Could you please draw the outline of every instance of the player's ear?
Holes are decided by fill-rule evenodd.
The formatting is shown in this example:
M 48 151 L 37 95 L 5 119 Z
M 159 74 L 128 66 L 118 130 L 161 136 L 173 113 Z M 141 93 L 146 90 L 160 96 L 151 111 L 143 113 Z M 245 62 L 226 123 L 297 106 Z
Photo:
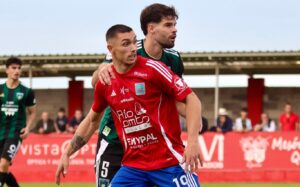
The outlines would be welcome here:
M 107 46 L 108 51 L 111 53 L 112 53 L 112 45 L 108 43 Z
M 154 23 L 150 23 L 147 25 L 147 29 L 148 33 L 152 33 L 153 32 L 155 27 Z

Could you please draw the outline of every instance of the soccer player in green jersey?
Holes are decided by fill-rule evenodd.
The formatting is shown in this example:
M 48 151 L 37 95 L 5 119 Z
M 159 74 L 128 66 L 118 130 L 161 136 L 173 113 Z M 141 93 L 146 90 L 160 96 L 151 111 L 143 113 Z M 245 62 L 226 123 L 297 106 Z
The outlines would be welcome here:
M 6 62 L 6 68 L 7 80 L 5 83 L 0 85 L 0 105 L 1 109 L 0 114 L 0 157 L 1 155 L 0 164 L 0 187 L 4 186 L 5 182 L 9 187 L 17 187 L 19 186 L 15 178 L 9 170 L 9 168 L 15 155 L 20 147 L 22 140 L 27 137 L 32 126 L 35 115 L 35 101 L 34 94 L 32 90 L 22 85 L 19 79 L 21 74 L 21 69 L 22 61 L 15 57 L 10 57 Z
M 142 30 L 145 35 L 145 39 L 137 41 L 137 54 L 152 59 L 161 61 L 167 65 L 171 70 L 179 76 L 182 77 L 184 69 L 183 63 L 180 54 L 176 51 L 170 48 L 174 47 L 177 32 L 176 25 L 178 16 L 174 7 L 161 4 L 153 4 L 144 8 L 140 16 L 140 22 Z M 99 128 L 99 136 L 97 148 L 96 163 L 96 179 L 97 187 L 107 187 L 113 177 L 120 167 L 123 154 L 123 150 L 117 134 L 111 114 L 110 108 L 107 108 L 104 113 Z M 114 77 L 111 67 L 111 58 L 109 53 L 104 62 L 99 66 L 98 70 L 94 72 L 93 76 L 92 85 L 94 85 L 99 80 L 104 84 L 110 84 L 110 79 Z M 74 152 L 81 148 L 89 139 L 88 131 L 92 129 L 91 127 L 82 127 L 81 128 L 85 128 L 87 135 L 84 139 L 84 143 L 79 145 L 78 142 L 81 137 L 73 137 L 73 144 Z M 62 157 L 64 166 L 60 165 L 56 174 L 58 178 L 61 171 L 66 169 L 68 161 L 68 154 Z M 184 116 L 185 106 L 181 103 L 177 103 L 178 108 L 180 115 Z

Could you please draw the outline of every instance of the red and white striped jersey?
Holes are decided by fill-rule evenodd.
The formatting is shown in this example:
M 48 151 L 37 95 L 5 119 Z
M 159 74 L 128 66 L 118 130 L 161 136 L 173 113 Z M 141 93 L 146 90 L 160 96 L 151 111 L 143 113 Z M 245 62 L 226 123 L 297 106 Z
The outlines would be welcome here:
M 103 85 L 99 82 L 97 83 L 94 95 L 94 102 L 92 107 L 93 111 L 100 113 L 105 107 L 110 106 L 120 141 L 122 142 L 124 150 L 124 154 L 122 162 L 123 165 L 144 170 L 153 170 L 172 166 L 178 164 L 182 157 L 184 150 L 184 146 L 180 137 L 181 132 L 178 113 L 176 107 L 175 101 L 183 101 L 188 94 L 192 92 L 185 82 L 171 71 L 162 63 L 146 58 L 138 56 L 136 64 L 125 74 L 118 74 L 113 67 L 113 70 L 116 76 L 111 85 Z

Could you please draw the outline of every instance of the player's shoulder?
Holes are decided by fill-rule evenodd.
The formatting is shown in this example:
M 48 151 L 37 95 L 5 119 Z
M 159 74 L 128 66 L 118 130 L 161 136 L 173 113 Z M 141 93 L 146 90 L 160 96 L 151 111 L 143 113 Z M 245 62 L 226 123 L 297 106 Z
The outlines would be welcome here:
M 25 90 L 26 91 L 30 90 L 31 92 L 32 89 L 26 86 L 22 83 L 20 83 L 20 86 L 21 90 Z
M 155 71 L 159 70 L 163 70 L 163 72 L 166 68 L 167 70 L 167 67 L 163 62 L 159 61 L 153 59 L 140 56 L 140 57 L 143 61 L 144 66 L 148 68 L 147 69 L 149 68 L 155 70 Z
M 166 55 L 177 58 L 180 58 L 180 56 L 179 52 L 173 49 L 165 48 L 163 49 Z

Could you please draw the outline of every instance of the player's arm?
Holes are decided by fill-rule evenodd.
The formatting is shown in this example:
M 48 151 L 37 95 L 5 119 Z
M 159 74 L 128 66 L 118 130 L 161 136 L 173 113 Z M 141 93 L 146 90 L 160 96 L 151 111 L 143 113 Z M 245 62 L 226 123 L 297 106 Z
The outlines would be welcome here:
M 111 55 L 112 54 L 108 53 L 105 58 L 103 62 L 99 65 L 98 69 L 93 73 L 92 82 L 92 87 L 94 88 L 98 80 L 104 85 L 106 84 L 109 85 L 111 84 L 111 78 L 115 78 L 115 76 L 112 69 L 112 60 Z
M 185 103 L 180 102 L 176 101 L 176 107 L 179 114 L 181 116 L 185 118 L 186 116 L 186 107 Z
M 56 173 L 56 184 L 60 185 L 60 175 L 62 174 L 63 177 L 67 174 L 69 165 L 70 156 L 83 147 L 89 140 L 93 134 L 98 128 L 98 124 L 99 124 L 101 118 L 101 114 L 95 112 L 91 109 L 87 116 L 86 117 L 80 124 L 76 130 L 74 135 L 71 141 L 67 146 L 62 155 Z
M 173 96 L 176 100 L 185 104 L 185 111 L 186 119 L 188 134 L 188 139 L 186 148 L 183 157 L 182 163 L 186 163 L 186 171 L 189 167 L 192 172 L 198 168 L 199 161 L 201 164 L 200 151 L 200 147 L 198 139 L 198 133 L 202 127 L 201 112 L 201 103 L 197 96 L 187 85 L 181 78 L 176 75 L 163 64 L 158 62 L 152 61 L 147 60 L 146 65 L 152 68 L 152 75 L 154 75 L 153 81 L 161 88 L 164 93 L 168 94 Z
M 26 109 L 28 114 L 27 117 L 26 127 L 22 129 L 21 128 L 21 133 L 20 137 L 23 139 L 27 138 L 29 134 L 29 133 L 33 126 L 33 122 L 35 118 L 36 114 L 36 107 L 35 105 L 33 106 L 27 107 Z
M 68 170 L 70 156 L 86 144 L 90 138 L 93 134 L 98 128 L 101 117 L 101 114 L 107 105 L 103 95 L 105 91 L 103 90 L 103 86 L 98 80 L 94 93 L 94 101 L 91 109 L 88 114 L 80 124 L 76 130 L 75 134 L 63 153 L 58 166 L 56 173 L 56 184 L 60 185 L 60 175 L 61 173 L 64 177 L 66 173 L 67 175 L 67 168 Z
M 185 110 L 185 104 L 181 102 L 176 101 L 176 104 L 177 110 L 180 116 L 184 117 L 184 118 L 186 117 Z M 181 78 L 182 78 L 184 70 L 183 60 L 182 59 L 180 53 L 177 52 L 178 55 L 180 60 L 178 66 L 179 66 L 178 69 L 179 70 L 176 74 Z
M 186 96 L 185 100 L 186 108 L 185 113 L 186 111 L 186 116 L 187 134 L 188 132 L 187 140 L 187 144 L 183 157 L 182 163 L 184 163 L 185 161 L 186 166 L 185 170 L 188 172 L 189 168 L 192 173 L 198 169 L 199 161 L 202 166 L 200 154 L 200 147 L 198 139 L 198 135 L 201 129 L 202 129 L 201 110 L 202 110 L 201 103 L 197 96 L 194 92 L 192 92 Z

